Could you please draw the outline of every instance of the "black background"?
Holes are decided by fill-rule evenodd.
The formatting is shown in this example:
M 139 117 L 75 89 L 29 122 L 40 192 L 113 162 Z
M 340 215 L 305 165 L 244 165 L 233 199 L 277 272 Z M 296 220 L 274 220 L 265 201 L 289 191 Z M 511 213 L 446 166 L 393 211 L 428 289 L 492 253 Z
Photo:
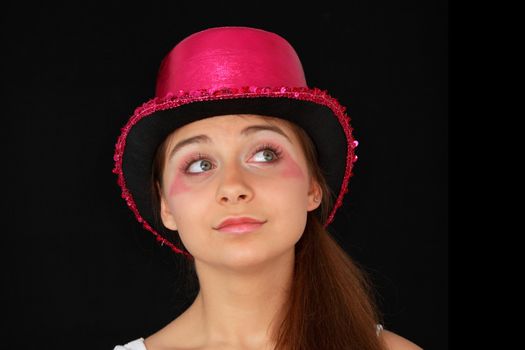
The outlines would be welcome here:
M 158 247 L 149 233 L 141 228 L 121 198 L 112 169 L 114 145 L 122 127 L 135 108 L 153 96 L 156 73 L 161 60 L 176 43 L 193 32 L 214 26 L 245 25 L 273 31 L 288 39 L 301 57 L 309 86 L 325 89 L 347 107 L 359 144 L 355 174 L 350 183 L 350 191 L 330 230 L 336 238 L 374 279 L 386 327 L 430 350 L 448 348 L 448 4 L 444 1 L 353 1 L 342 8 L 338 2 L 318 2 L 310 6 L 252 1 L 239 4 L 220 2 L 166 2 L 77 4 L 49 5 L 4 3 L 1 15 L 2 57 L 2 137 L 4 188 L 2 199 L 2 248 L 4 324 L 1 347 L 24 349 L 106 349 L 156 331 L 176 317 L 182 303 L 172 296 L 178 279 L 174 272 L 174 258 L 165 247 Z

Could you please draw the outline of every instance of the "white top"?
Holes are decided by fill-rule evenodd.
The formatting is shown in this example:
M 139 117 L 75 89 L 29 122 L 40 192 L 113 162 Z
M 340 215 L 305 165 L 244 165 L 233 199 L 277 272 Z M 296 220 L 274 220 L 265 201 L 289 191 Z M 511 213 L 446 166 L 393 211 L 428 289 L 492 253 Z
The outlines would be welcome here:
M 140 338 L 123 345 L 124 346 L 120 345 L 115 346 L 113 350 L 147 350 L 144 344 L 144 338 Z M 376 332 L 378 336 L 383 329 L 383 326 L 379 323 L 376 327 Z

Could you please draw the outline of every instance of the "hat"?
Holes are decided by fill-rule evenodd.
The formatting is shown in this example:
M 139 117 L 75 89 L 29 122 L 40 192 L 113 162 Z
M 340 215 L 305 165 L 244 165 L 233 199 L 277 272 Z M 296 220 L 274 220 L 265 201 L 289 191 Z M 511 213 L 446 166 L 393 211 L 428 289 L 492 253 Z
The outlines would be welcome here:
M 157 78 L 155 97 L 138 107 L 122 129 L 115 148 L 113 172 L 118 175 L 118 183 L 122 191 L 122 196 L 138 221 L 148 230 L 153 233 L 158 241 L 171 247 L 175 252 L 186 254 L 162 232 L 170 231 L 154 220 L 151 180 L 153 161 L 158 146 L 176 129 L 195 121 L 214 116 L 237 114 L 251 114 L 275 117 L 290 121 L 303 128 L 312 139 L 318 154 L 318 161 L 336 201 L 324 226 L 331 222 L 345 195 L 356 157 L 354 150 L 357 144 L 353 137 L 349 119 L 343 106 L 325 91 L 308 87 L 300 60 L 293 47 L 282 37 L 274 33 L 259 29 L 246 27 L 218 27 L 204 30 L 190 35 L 175 46 L 162 61 Z

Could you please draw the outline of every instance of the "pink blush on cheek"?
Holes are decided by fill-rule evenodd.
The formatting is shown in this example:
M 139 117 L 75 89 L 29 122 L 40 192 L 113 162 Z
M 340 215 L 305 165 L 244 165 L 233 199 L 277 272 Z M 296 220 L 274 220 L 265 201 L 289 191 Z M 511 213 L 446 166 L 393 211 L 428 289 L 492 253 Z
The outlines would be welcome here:
M 187 186 L 182 175 L 176 175 L 172 182 L 170 187 L 169 192 L 170 197 L 176 195 L 186 192 L 190 190 L 190 187 Z
M 293 159 L 290 155 L 287 155 L 283 161 L 283 166 L 284 164 L 283 170 L 281 174 L 283 177 L 290 178 L 303 178 L 304 176 L 303 172 L 300 167 Z

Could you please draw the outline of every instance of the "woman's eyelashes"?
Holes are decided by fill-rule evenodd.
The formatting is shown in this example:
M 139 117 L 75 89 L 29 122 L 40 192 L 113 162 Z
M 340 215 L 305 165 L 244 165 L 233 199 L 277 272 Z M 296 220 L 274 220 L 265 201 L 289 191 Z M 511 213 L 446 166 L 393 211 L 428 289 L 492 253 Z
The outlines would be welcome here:
M 180 170 L 185 174 L 194 175 L 198 175 L 210 170 L 215 167 L 214 163 L 210 159 L 212 158 L 206 154 L 200 153 L 192 156 L 183 163 Z M 250 159 L 253 159 L 257 163 L 273 163 L 281 159 L 283 153 L 280 147 L 270 144 L 264 144 L 257 147 Z
M 275 162 L 280 159 L 281 159 L 282 155 L 282 150 L 277 146 L 269 144 L 264 144 L 260 146 L 256 148 L 256 149 L 253 153 L 253 158 L 257 158 L 255 162 L 264 162 L 268 163 Z M 260 157 L 256 157 L 259 153 Z
M 208 159 L 211 158 L 205 154 L 199 153 L 193 156 L 192 156 L 182 164 L 184 165 L 181 168 L 182 173 L 191 174 L 202 173 L 198 170 L 204 170 L 201 172 L 204 172 L 211 169 L 213 166 L 212 162 Z

